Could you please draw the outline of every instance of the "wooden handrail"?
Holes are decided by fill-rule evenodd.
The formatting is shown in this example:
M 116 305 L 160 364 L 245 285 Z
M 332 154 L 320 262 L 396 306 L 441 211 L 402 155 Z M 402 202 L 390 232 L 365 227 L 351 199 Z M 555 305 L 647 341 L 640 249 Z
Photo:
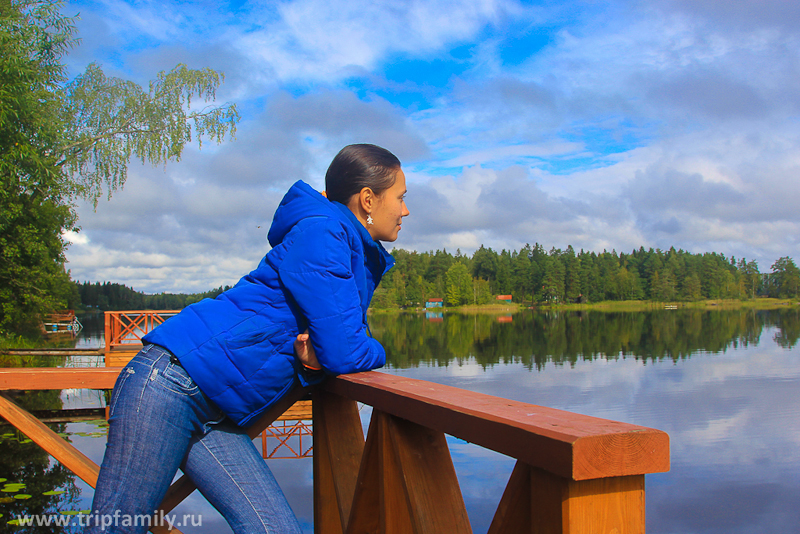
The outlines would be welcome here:
M 0 368 L 0 391 L 7 390 L 35 390 L 74 389 L 112 389 L 117 378 L 122 368 L 116 367 L 87 367 L 83 368 Z
M 581 480 L 670 471 L 669 436 L 658 430 L 500 398 L 452 387 L 379 372 L 370 372 L 341 376 L 327 382 L 325 389 L 332 393 L 370 405 L 376 409 L 518 459 L 563 477 Z

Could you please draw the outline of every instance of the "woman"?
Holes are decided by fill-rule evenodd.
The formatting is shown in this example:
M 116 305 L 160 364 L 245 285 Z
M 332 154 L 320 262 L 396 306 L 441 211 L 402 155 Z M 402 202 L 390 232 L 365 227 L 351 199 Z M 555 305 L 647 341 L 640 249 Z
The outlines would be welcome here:
M 88 532 L 145 532 L 148 526 L 134 525 L 133 517 L 152 515 L 158 508 L 178 468 L 184 471 L 238 533 L 258 532 L 299 533 L 299 525 L 284 496 L 244 428 L 295 386 L 317 384 L 327 375 L 365 371 L 385 364 L 385 351 L 369 334 L 365 315 L 375 287 L 394 261 L 379 242 L 396 240 L 403 218 L 409 214 L 404 202 L 405 177 L 396 156 L 375 145 L 350 145 L 338 152 L 326 174 L 327 198 L 300 181 L 293 185 L 277 208 L 268 236 L 272 248 L 256 269 L 214 300 L 207 299 L 190 306 L 143 337 L 144 348 L 121 372 L 110 401 L 109 438 L 97 485 Z

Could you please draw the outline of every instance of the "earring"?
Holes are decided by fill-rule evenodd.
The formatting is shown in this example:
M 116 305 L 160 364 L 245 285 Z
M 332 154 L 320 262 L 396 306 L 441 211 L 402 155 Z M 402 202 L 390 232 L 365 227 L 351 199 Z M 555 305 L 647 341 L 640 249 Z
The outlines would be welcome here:
M 371 214 L 368 214 L 367 219 L 367 225 L 373 225 L 374 223 L 373 218 L 372 220 Z

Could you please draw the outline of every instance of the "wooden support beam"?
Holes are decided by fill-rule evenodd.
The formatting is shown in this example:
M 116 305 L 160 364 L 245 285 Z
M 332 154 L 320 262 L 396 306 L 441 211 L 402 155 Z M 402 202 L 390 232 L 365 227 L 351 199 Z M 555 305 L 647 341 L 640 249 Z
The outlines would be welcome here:
M 350 514 L 364 446 L 364 436 L 356 402 L 322 391 L 318 391 L 313 394 L 313 428 L 314 528 L 315 534 L 344 534 Z
M 0 394 L 0 415 L 52 456 L 91 487 L 95 489 L 100 469 L 99 466 L 79 451 L 70 443 L 65 440 L 29 413 L 17 405 L 4 394 Z M 153 534 L 181 534 L 181 531 L 175 528 L 170 529 L 162 526 L 155 526 L 150 529 Z
M 445 532 L 449 534 L 472 533 L 471 528 L 445 437 L 441 433 L 389 415 L 376 410 L 373 414 L 361 465 L 347 531 L 348 534 L 420 534 Z
M 515 465 L 494 517 L 487 534 L 519 534 L 532 532 L 531 525 L 531 490 L 530 467 L 518 461 Z
M 94 488 L 96 484 L 99 471 L 99 467 L 71 444 L 63 439 L 51 429 L 16 404 L 4 394 L 0 394 L 0 415 L 29 438 L 51 455 L 68 469 Z

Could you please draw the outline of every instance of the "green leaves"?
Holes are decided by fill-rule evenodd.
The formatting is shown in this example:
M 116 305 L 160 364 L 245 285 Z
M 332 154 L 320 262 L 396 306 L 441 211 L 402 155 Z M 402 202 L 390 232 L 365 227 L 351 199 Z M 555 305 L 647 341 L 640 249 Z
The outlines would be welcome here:
M 123 186 L 127 176 L 127 166 L 132 156 L 155 165 L 179 159 L 186 144 L 196 139 L 200 144 L 205 137 L 220 143 L 228 136 L 233 139 L 239 116 L 234 104 L 191 110 L 192 100 L 212 101 L 224 76 L 211 69 L 190 69 L 182 64 L 167 72 L 161 71 L 146 91 L 135 83 L 105 75 L 99 65 L 93 64 L 63 90 L 66 131 L 60 164 L 74 181 L 76 193 L 96 203 L 104 191 L 110 196 L 117 189 Z

